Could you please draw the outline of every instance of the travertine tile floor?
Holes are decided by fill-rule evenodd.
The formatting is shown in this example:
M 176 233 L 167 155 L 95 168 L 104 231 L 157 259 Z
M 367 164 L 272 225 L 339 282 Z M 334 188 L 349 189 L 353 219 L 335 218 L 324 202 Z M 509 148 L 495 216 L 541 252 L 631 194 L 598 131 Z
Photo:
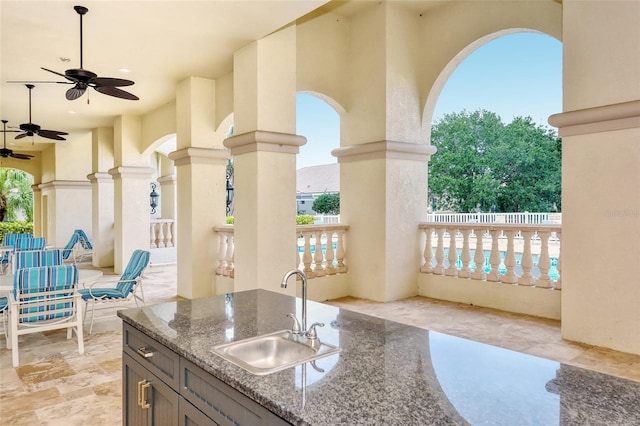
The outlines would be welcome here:
M 121 323 L 113 308 L 98 313 L 92 335 L 85 335 L 85 355 L 78 355 L 76 340 L 67 341 L 65 331 L 23 336 L 20 340 L 20 367 L 11 367 L 11 353 L 6 347 L 4 337 L 0 340 L 0 425 L 121 425 Z M 415 297 L 406 300 L 384 304 L 351 298 L 345 298 L 327 302 L 337 306 L 412 325 L 450 334 L 635 380 L 640 382 L 640 357 L 563 341 L 560 336 L 559 322 L 516 315 L 493 310 Z M 153 304 L 176 299 L 176 266 L 153 266 L 146 271 L 144 287 L 147 303 Z M 106 271 L 102 281 L 114 283 L 118 278 Z

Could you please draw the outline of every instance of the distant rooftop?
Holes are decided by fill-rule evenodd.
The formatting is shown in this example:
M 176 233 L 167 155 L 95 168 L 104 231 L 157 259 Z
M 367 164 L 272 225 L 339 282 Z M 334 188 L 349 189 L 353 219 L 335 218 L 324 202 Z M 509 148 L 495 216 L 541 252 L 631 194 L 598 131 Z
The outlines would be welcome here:
M 339 192 L 340 188 L 340 171 L 338 163 L 329 164 L 305 167 L 297 170 L 297 174 L 296 189 L 298 193 L 314 193 L 335 192 Z

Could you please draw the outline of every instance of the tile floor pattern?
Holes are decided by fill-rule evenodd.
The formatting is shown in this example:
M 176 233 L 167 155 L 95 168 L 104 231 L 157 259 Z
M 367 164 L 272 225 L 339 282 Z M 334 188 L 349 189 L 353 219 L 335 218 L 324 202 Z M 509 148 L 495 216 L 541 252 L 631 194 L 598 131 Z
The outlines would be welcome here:
M 76 340 L 67 341 L 64 330 L 20 337 L 20 367 L 11 367 L 11 353 L 6 347 L 4 339 L 0 340 L 0 425 L 121 425 L 121 320 L 115 315 L 116 307 L 97 312 L 93 335 L 85 335 L 85 355 L 78 355 Z M 466 338 L 634 380 L 640 381 L 640 356 L 631 355 L 564 341 L 560 338 L 559 322 L 512 314 L 493 310 L 417 297 L 383 304 L 348 297 L 327 302 L 334 305 L 375 316 Z M 148 305 L 176 299 L 176 266 L 152 266 L 145 274 L 144 290 Z M 101 281 L 114 283 L 118 278 L 106 271 Z

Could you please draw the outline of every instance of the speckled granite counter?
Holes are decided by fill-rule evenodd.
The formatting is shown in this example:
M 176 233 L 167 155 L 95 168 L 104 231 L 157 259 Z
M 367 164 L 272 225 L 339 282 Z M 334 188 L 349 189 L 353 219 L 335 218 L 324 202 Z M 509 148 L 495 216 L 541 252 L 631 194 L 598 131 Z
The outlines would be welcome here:
M 265 376 L 253 375 L 211 353 L 210 348 L 219 344 L 289 328 L 290 322 L 284 314 L 301 311 L 299 299 L 261 290 L 254 290 L 222 296 L 163 304 L 121 311 L 117 314 L 126 322 L 165 345 L 282 418 L 294 424 L 327 425 L 479 425 L 640 425 L 640 382 L 630 381 L 479 343 L 368 316 L 314 302 L 308 304 L 309 323 L 319 321 L 327 325 L 317 331 L 321 340 L 342 347 L 342 353 L 316 361 L 316 368 L 309 364 Z

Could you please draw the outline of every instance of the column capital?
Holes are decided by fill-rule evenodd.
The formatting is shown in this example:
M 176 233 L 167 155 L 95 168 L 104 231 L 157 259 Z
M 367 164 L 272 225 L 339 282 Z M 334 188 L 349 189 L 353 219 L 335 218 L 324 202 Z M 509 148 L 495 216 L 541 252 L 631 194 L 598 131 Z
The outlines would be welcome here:
M 251 152 L 264 151 L 297 154 L 300 146 L 306 144 L 307 139 L 303 136 L 292 134 L 257 130 L 257 131 L 248 132 L 225 139 L 224 146 L 231 149 L 231 155 L 237 155 Z
M 121 166 L 110 169 L 108 172 L 115 179 L 122 179 L 126 178 L 133 179 L 149 179 L 153 176 L 154 169 L 150 167 L 123 166 L 122 166 Z
M 626 129 L 640 127 L 640 100 L 632 101 L 589 108 L 565 112 L 551 115 L 548 120 L 549 124 L 554 127 L 558 128 L 558 133 L 561 137 Z
M 397 159 L 427 162 L 436 151 L 436 146 L 428 145 L 384 140 L 334 149 L 331 153 L 336 157 L 340 163 L 344 162 L 357 161 L 376 159 Z
M 40 190 L 53 188 L 56 189 L 86 189 L 90 188 L 90 182 L 86 181 L 69 181 L 55 180 L 48 182 L 39 184 L 38 186 Z
M 87 177 L 92 184 L 95 183 L 106 183 L 111 182 L 113 181 L 113 177 L 109 173 L 101 172 L 98 172 L 87 175 Z
M 195 147 L 189 147 L 169 153 L 168 157 L 173 160 L 176 166 L 191 164 L 223 164 L 227 162 L 231 155 L 226 150 L 222 149 L 203 148 Z
M 158 177 L 157 182 L 161 185 L 169 184 L 173 185 L 177 182 L 177 178 L 175 174 L 171 174 L 173 175 L 169 175 Z

